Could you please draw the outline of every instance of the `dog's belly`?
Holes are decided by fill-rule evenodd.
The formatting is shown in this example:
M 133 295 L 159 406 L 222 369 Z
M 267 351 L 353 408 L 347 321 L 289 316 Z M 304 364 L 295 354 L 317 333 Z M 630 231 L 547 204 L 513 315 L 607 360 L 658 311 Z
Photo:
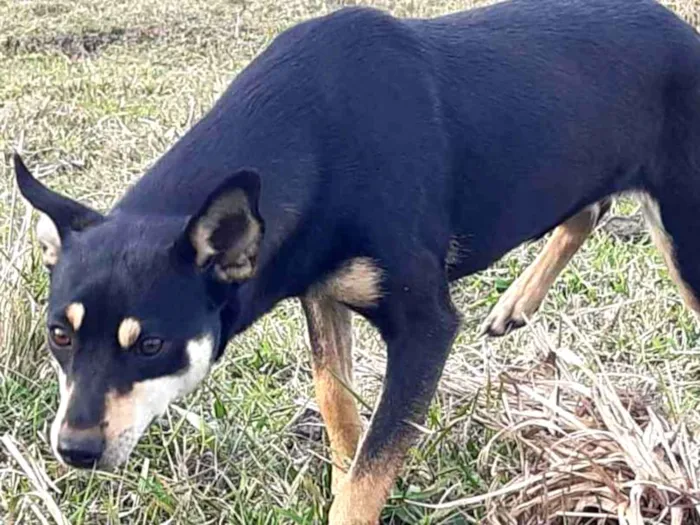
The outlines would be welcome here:
M 595 176 L 589 173 L 580 175 L 580 179 L 585 178 L 586 183 L 572 184 L 564 182 L 543 187 L 537 186 L 537 177 L 531 177 L 520 187 L 514 187 L 494 185 L 487 193 L 467 199 L 455 215 L 457 219 L 453 224 L 451 240 L 446 262 L 450 279 L 454 280 L 484 270 L 511 250 L 528 241 L 538 239 L 587 206 L 608 196 L 630 189 L 636 185 L 640 177 L 640 171 L 636 169 L 628 174 L 614 170 L 606 176 Z

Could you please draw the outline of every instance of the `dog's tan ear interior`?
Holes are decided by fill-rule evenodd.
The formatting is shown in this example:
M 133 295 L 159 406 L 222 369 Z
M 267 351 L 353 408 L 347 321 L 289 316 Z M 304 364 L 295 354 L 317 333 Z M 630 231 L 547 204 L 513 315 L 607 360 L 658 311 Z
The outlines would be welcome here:
M 36 235 L 42 251 L 42 259 L 45 266 L 52 268 L 58 260 L 61 247 L 61 239 L 57 228 L 54 222 L 45 213 L 40 213 L 36 228 Z
M 246 171 L 238 173 L 213 193 L 198 214 L 191 219 L 186 232 L 187 237 L 194 251 L 194 262 L 200 269 L 211 264 L 215 277 L 222 282 L 230 283 L 243 281 L 253 276 L 256 271 L 258 251 L 264 232 L 263 222 L 257 209 L 260 187 L 259 176 L 253 172 Z

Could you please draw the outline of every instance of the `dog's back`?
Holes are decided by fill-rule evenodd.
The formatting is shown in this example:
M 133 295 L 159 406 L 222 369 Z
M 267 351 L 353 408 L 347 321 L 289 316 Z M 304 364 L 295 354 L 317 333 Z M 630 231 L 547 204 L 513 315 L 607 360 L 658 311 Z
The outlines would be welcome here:
M 351 8 L 297 26 L 283 34 L 239 76 L 211 112 L 142 179 L 117 207 L 169 212 L 191 209 L 228 174 L 231 164 L 256 166 L 267 189 L 261 205 L 286 201 L 297 217 L 346 216 L 366 217 L 368 222 L 430 225 L 421 236 L 447 243 L 447 237 L 472 240 L 461 248 L 475 254 L 457 273 L 462 274 L 480 270 L 522 240 L 543 234 L 571 214 L 607 194 L 640 185 L 666 169 L 659 146 L 667 131 L 660 126 L 678 94 L 693 88 L 700 70 L 700 46 L 695 32 L 660 5 L 648 0 L 587 0 L 564 2 L 553 0 L 518 0 L 431 20 L 400 20 L 373 9 Z M 394 206 L 397 186 L 404 196 L 421 193 L 424 205 L 401 211 Z M 367 243 L 386 244 L 389 239 L 373 239 Z M 154 203 L 151 194 L 169 196 Z M 474 238 L 475 223 L 484 242 Z M 272 223 L 289 223 L 281 216 Z M 277 215 L 276 204 L 268 212 Z M 538 201 L 536 214 L 530 206 Z
M 449 132 L 454 194 L 452 211 L 455 234 L 468 240 L 467 252 L 472 253 L 458 274 L 480 270 L 525 239 L 540 236 L 572 214 L 607 195 L 634 188 L 645 188 L 660 178 L 673 177 L 674 167 L 668 165 L 669 148 L 685 148 L 684 155 L 692 155 L 700 138 L 700 116 L 697 111 L 700 70 L 700 41 L 694 29 L 652 0 L 586 0 L 563 2 L 556 0 L 517 0 L 436 19 L 409 23 L 430 46 L 442 119 Z M 694 140 L 687 136 L 674 140 L 672 124 L 683 121 L 691 128 Z M 555 218 L 554 223 L 542 222 L 542 217 Z

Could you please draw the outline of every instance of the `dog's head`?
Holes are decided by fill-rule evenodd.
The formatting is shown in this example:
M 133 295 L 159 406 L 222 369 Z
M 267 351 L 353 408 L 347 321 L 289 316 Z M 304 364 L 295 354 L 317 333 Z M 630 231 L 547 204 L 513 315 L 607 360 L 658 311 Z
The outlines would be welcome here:
M 246 170 L 235 174 L 209 196 L 195 215 L 183 217 L 118 213 L 106 216 L 46 188 L 31 175 L 19 157 L 15 155 L 15 168 L 20 192 L 41 214 L 36 231 L 51 278 L 47 320 L 47 342 L 58 372 L 61 400 L 51 431 L 51 445 L 58 459 L 74 466 L 111 468 L 125 462 L 146 427 L 175 399 L 192 391 L 206 376 L 219 351 L 222 341 L 221 311 L 224 306 L 230 311 L 236 285 L 254 276 L 264 226 L 257 207 L 260 188 L 259 176 Z

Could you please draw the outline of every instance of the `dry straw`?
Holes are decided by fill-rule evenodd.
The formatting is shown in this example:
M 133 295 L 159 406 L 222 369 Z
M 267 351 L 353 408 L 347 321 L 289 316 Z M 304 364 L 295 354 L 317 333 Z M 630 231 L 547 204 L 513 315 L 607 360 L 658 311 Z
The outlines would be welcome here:
M 485 519 L 481 523 L 531 525 L 544 523 L 582 525 L 700 524 L 700 506 L 698 446 L 682 422 L 670 422 L 650 388 L 641 386 L 616 388 L 598 359 L 593 359 L 595 370 L 570 351 L 549 349 L 547 358 L 532 368 L 516 367 L 496 373 L 473 370 L 462 384 L 462 393 L 471 390 L 477 397 L 474 419 L 495 433 L 479 456 L 480 468 L 494 481 L 486 494 L 437 505 L 415 504 L 436 509 L 450 509 L 483 506 Z M 504 446 L 518 448 L 518 461 L 506 466 L 497 451 Z

